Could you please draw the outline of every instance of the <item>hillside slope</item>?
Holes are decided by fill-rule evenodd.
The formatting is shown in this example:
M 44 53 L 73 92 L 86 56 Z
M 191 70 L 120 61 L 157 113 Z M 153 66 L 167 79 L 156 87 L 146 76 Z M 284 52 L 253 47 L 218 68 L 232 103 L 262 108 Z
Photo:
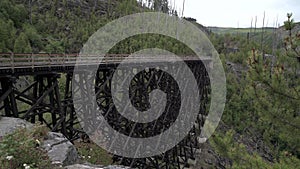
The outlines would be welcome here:
M 99 28 L 113 19 L 127 14 L 134 13 L 144 10 L 135 0 L 127 0 L 123 1 L 109 0 L 92 1 L 70 0 L 59 1 L 43 0 L 32 1 L 14 0 L 0 0 L 0 52 L 31 53 L 47 52 L 48 53 L 77 53 L 88 38 L 91 35 Z

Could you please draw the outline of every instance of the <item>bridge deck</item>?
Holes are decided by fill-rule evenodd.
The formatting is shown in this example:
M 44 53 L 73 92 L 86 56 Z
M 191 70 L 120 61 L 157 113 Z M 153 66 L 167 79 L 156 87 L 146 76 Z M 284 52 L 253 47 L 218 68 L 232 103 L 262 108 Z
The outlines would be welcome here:
M 101 68 L 114 67 L 120 63 L 125 58 L 129 59 L 131 64 L 142 63 L 151 63 L 164 64 L 168 63 L 177 62 L 177 60 L 169 58 L 171 57 L 165 55 L 155 56 L 147 56 L 139 58 L 137 57 L 133 57 L 128 54 L 115 54 L 105 55 L 104 59 L 100 63 L 100 59 L 99 55 L 92 55 L 84 56 L 77 54 L 18 54 L 2 53 L 0 56 L 0 76 L 4 76 L 12 74 L 25 74 L 40 73 L 52 71 L 59 72 L 66 72 L 73 71 L 74 67 L 77 61 L 77 66 L 96 66 Z M 182 56 L 182 59 L 187 62 L 192 61 L 197 61 L 200 59 L 196 56 Z M 205 62 L 210 60 L 207 56 L 200 60 Z

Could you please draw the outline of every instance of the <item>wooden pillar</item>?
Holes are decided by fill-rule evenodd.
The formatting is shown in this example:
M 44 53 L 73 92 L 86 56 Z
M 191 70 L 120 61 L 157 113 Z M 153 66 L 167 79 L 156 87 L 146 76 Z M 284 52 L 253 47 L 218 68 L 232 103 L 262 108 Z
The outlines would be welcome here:
M 18 110 L 15 95 L 14 88 L 14 84 L 16 80 L 16 77 L 9 76 L 11 77 L 6 77 L 0 78 L 1 84 L 1 91 L 0 95 L 1 99 L 0 101 L 4 100 L 3 101 L 4 105 L 5 116 L 12 117 L 18 117 Z

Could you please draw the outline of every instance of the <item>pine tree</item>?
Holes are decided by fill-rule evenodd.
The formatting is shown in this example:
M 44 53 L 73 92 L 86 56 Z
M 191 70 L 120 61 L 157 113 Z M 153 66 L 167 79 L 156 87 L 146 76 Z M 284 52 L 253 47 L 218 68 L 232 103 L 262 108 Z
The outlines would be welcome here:
M 17 53 L 28 53 L 32 52 L 32 50 L 28 39 L 25 33 L 22 32 L 16 40 L 14 44 L 14 52 Z

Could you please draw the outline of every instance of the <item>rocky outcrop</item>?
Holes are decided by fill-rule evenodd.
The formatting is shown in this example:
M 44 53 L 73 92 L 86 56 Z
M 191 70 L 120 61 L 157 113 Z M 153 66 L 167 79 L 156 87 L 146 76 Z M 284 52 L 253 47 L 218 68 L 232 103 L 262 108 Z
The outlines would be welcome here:
M 196 151 L 196 164 L 189 168 L 194 169 L 204 169 L 213 168 L 220 169 L 224 169 L 227 167 L 225 166 L 230 166 L 230 162 L 229 160 L 218 155 L 211 146 L 208 140 L 204 143 L 201 143 L 200 145 L 200 149 L 197 153 Z
M 242 74 L 248 70 L 249 69 L 248 66 L 244 66 L 244 65 L 238 63 L 234 63 L 229 61 L 226 61 L 226 65 L 229 71 L 235 74 L 238 79 L 241 79 L 242 78 Z
M 75 146 L 65 137 L 60 133 L 50 132 L 49 132 L 46 138 L 43 143 L 42 148 L 46 150 L 49 157 L 53 164 L 55 164 L 59 166 L 61 165 L 62 166 L 74 164 L 78 161 L 78 155 Z M 1 117 L 0 122 L 0 137 L 2 137 L 8 134 L 10 134 L 17 130 L 19 128 L 25 128 L 29 129 L 33 128 L 33 124 L 22 119 L 9 117 Z
M 47 153 L 52 163 L 53 164 L 58 167 L 62 167 L 67 166 L 64 168 L 69 169 L 129 169 L 129 167 L 119 166 L 105 166 L 93 165 L 88 163 L 82 164 L 77 164 L 80 162 L 79 157 L 77 151 L 75 147 L 63 134 L 54 132 L 48 132 L 48 133 L 41 145 L 41 148 L 45 150 Z M 1 117 L 0 120 L 0 138 L 8 134 L 10 134 L 17 130 L 19 128 L 27 128 L 29 129 L 33 128 L 33 124 L 24 120 L 18 118 L 6 117 Z
M 112 166 L 114 165 L 107 166 L 103 167 L 105 166 L 95 165 L 94 165 L 86 163 L 87 164 L 78 164 L 67 166 L 66 165 L 65 169 L 130 169 L 129 167 L 121 166 Z
M 17 130 L 19 128 L 27 128 L 29 129 L 33 127 L 33 124 L 24 120 L 18 118 L 6 117 L 1 117 L 0 120 L 0 137 L 2 137 L 8 134 L 10 134 Z
M 47 138 L 43 143 L 42 148 L 46 150 L 48 155 L 54 165 L 55 164 L 61 166 L 71 165 L 76 163 L 77 161 L 78 163 L 78 154 L 74 145 L 62 134 L 61 133 L 49 132 L 47 136 Z

